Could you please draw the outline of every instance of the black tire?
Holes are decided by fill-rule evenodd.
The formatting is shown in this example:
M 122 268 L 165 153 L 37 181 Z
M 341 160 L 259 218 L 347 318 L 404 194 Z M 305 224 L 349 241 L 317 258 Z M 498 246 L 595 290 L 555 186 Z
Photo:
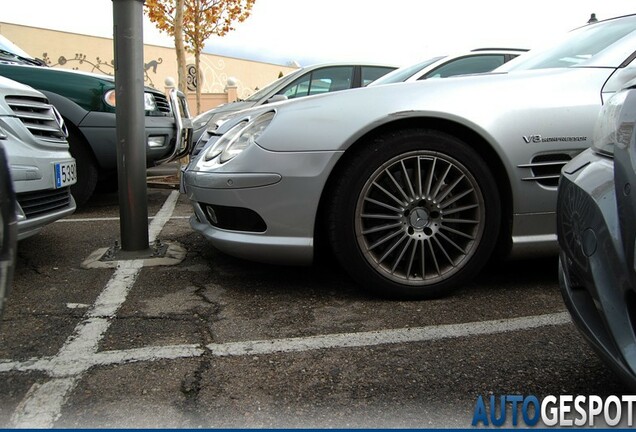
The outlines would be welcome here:
M 112 171 L 114 172 L 102 173 L 99 178 L 95 190 L 96 193 L 114 193 L 118 192 L 118 182 L 117 171 Z
M 77 183 L 71 186 L 71 192 L 78 206 L 84 205 L 94 193 L 98 178 L 98 169 L 92 153 L 85 141 L 78 132 L 69 128 L 69 135 L 68 140 L 70 147 L 70 153 L 75 158 L 77 166 Z
M 363 287 L 386 297 L 408 299 L 425 299 L 447 295 L 474 276 L 484 265 L 492 254 L 499 233 L 501 210 L 499 195 L 494 179 L 487 166 L 475 150 L 459 139 L 439 131 L 423 129 L 409 129 L 380 136 L 358 151 L 349 161 L 334 189 L 327 217 L 330 243 L 340 263 Z

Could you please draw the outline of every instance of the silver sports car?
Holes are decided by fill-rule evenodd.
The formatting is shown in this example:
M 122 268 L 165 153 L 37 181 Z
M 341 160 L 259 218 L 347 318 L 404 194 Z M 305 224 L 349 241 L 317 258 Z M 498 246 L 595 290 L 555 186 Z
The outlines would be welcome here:
M 542 51 L 527 53 L 489 74 L 369 87 L 263 106 L 240 113 L 217 130 L 201 136 L 209 142 L 185 170 L 183 186 L 195 210 L 190 224 L 222 252 L 267 263 L 311 264 L 317 246 L 329 245 L 345 269 L 364 287 L 386 296 L 409 298 L 427 298 L 446 294 L 471 279 L 494 254 L 510 256 L 556 253 L 555 206 L 560 168 L 590 144 L 594 122 L 604 100 L 636 75 L 636 15 L 599 22 L 570 32 L 562 42 Z
M 195 144 L 207 128 L 215 128 L 217 124 L 222 122 L 231 117 L 238 111 L 278 101 L 298 98 L 348 89 L 362 87 L 396 69 L 396 66 L 366 63 L 337 62 L 311 65 L 296 70 L 276 80 L 245 99 L 221 105 L 198 115 L 192 120 L 193 126 L 193 140 Z

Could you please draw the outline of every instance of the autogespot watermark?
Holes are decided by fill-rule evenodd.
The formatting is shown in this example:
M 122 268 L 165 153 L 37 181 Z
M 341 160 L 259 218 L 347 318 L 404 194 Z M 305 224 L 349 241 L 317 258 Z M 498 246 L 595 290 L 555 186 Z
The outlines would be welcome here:
M 634 404 L 636 400 L 636 395 L 610 396 L 603 398 L 599 396 L 568 395 L 546 396 L 541 399 L 533 395 L 502 395 L 498 396 L 492 395 L 486 398 L 479 395 L 476 402 L 471 426 L 517 427 L 534 427 L 540 422 L 545 426 L 552 427 L 589 426 L 607 426 L 612 427 L 621 425 L 634 426 Z

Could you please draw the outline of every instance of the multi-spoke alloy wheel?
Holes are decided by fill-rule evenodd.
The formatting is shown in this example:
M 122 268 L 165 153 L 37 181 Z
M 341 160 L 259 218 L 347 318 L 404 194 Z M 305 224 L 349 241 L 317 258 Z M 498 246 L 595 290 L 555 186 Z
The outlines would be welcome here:
M 434 131 L 411 130 L 382 137 L 361 151 L 351 163 L 335 191 L 330 223 L 334 250 L 342 263 L 363 285 L 387 295 L 414 298 L 432 297 L 446 294 L 478 271 L 491 254 L 497 237 L 500 214 L 500 206 L 496 187 L 488 168 L 476 152 L 456 138 Z
M 367 181 L 358 200 L 355 217 L 356 235 L 362 252 L 371 265 L 387 277 L 397 282 L 417 285 L 434 283 L 449 277 L 460 268 L 460 264 L 474 254 L 476 242 L 481 238 L 484 227 L 484 204 L 478 184 L 469 171 L 460 163 L 449 156 L 427 151 L 421 151 L 399 155 L 381 166 Z

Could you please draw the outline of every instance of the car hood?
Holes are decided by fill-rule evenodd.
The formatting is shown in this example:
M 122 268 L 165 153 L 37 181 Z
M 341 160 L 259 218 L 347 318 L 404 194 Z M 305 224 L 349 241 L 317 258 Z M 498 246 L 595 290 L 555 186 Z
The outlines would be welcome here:
M 10 79 L 0 76 L 0 92 L 7 94 L 18 94 L 32 96 L 44 97 L 40 92 L 36 90 L 29 86 L 20 83 Z
M 541 122 L 543 130 L 550 129 L 572 131 L 580 130 L 580 121 L 575 114 L 578 108 L 601 104 L 601 88 L 614 69 L 588 68 L 566 68 L 484 74 L 355 89 L 259 107 L 261 110 L 276 109 L 277 115 L 258 140 L 259 145 L 272 151 L 342 151 L 369 131 L 387 123 L 425 118 L 455 122 L 470 128 L 494 144 L 500 136 L 512 133 L 519 136 L 537 133 L 532 127 Z M 555 118 L 548 108 L 563 108 L 563 118 Z M 523 129 L 526 123 L 530 129 Z
M 226 113 L 235 112 L 250 108 L 255 106 L 257 102 L 241 101 L 237 101 L 224 104 L 212 110 L 213 112 L 218 113 Z
M 78 70 L 74 70 L 62 68 L 55 67 L 41 66 L 19 63 L 11 63 L 10 66 L 16 67 L 37 69 L 38 70 L 51 71 L 51 73 L 55 73 L 72 74 L 76 75 L 90 78 L 104 82 L 108 83 L 110 86 L 114 87 L 115 81 L 115 77 L 111 75 L 95 73 Z M 160 91 L 152 87 L 144 86 L 145 90 L 148 91 L 161 93 Z

